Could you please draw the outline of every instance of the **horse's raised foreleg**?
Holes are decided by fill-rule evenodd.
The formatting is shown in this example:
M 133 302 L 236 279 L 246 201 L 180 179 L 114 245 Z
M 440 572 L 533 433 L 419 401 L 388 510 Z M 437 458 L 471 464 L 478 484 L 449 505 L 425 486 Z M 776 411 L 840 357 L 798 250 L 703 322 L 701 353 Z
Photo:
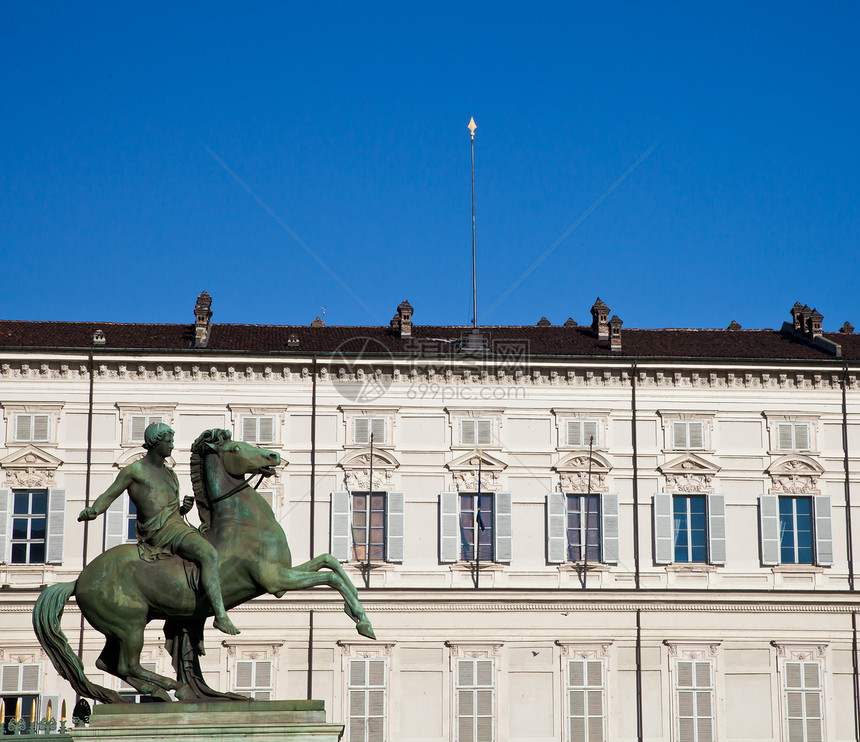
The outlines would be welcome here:
M 338 591 L 344 599 L 344 610 L 355 623 L 358 633 L 372 639 L 376 638 L 371 624 L 359 600 L 354 586 L 339 564 L 335 561 L 343 577 L 336 571 L 309 571 L 300 567 L 289 569 L 272 564 L 260 575 L 260 584 L 271 594 L 279 596 L 288 591 L 304 589 L 324 585 Z M 324 557 L 316 557 L 317 561 Z M 316 560 L 311 560 L 307 566 Z
M 357 599 L 358 594 L 357 589 L 350 577 L 343 568 L 341 564 L 335 557 L 328 553 L 324 553 L 302 564 L 293 567 L 294 570 L 308 572 L 315 572 L 321 569 L 329 569 L 337 574 L 344 582 L 347 587 L 354 595 Z

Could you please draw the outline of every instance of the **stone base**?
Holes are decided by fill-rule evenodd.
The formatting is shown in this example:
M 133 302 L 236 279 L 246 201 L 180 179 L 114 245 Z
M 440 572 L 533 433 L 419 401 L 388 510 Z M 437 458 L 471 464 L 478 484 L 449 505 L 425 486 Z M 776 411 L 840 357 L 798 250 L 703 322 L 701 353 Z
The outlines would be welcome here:
M 185 742 L 230 742 L 253 739 L 257 742 L 338 742 L 343 735 L 344 725 L 326 723 L 324 701 L 225 701 L 95 705 L 89 727 L 69 730 L 74 740 L 99 740 L 105 742 L 120 742 L 176 739 Z

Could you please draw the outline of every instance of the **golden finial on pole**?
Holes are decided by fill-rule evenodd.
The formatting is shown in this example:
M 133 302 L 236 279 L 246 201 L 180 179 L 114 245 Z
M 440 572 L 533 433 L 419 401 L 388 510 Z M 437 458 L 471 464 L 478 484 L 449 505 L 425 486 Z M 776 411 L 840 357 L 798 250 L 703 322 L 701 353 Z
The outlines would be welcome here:
M 471 138 L 474 141 L 475 131 L 477 127 L 476 125 L 473 117 L 470 117 L 470 121 L 467 128 L 470 130 Z
M 20 721 L 22 712 L 22 698 L 19 696 L 17 699 L 15 713 L 15 721 Z

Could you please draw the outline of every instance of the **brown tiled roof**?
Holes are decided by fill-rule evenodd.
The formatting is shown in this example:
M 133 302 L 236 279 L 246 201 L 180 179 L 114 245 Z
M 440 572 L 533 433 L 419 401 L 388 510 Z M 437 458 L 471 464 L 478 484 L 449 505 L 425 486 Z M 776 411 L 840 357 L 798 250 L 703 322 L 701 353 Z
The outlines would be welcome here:
M 371 326 L 310 326 L 212 324 L 208 348 L 192 349 L 195 325 L 73 322 L 37 322 L 0 320 L 0 349 L 46 348 L 55 349 L 89 349 L 95 329 L 103 329 L 106 339 L 105 350 L 186 351 L 190 353 L 246 352 L 263 353 L 381 353 L 404 354 L 449 355 L 458 342 L 472 331 L 470 327 L 444 326 L 412 326 L 412 337 L 402 339 L 387 327 Z M 771 329 L 753 330 L 621 329 L 622 352 L 611 353 L 608 340 L 598 340 L 589 327 L 533 326 L 495 326 L 480 328 L 497 352 L 520 352 L 525 349 L 531 356 L 721 359 L 834 361 L 833 356 L 805 341 Z M 860 360 L 860 334 L 826 333 L 825 337 L 841 344 L 844 358 L 851 361 Z M 287 342 L 298 337 L 298 344 Z

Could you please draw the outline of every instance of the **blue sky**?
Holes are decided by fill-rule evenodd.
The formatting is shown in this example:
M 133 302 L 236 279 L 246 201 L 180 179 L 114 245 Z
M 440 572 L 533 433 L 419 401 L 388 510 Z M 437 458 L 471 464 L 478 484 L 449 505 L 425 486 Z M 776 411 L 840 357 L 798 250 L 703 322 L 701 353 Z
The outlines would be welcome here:
M 598 294 L 629 327 L 725 327 L 733 318 L 746 328 L 779 327 L 796 299 L 820 309 L 828 332 L 849 320 L 859 327 L 860 168 L 858 80 L 860 5 L 853 3 L 367 3 L 226 4 L 7 3 L 0 6 L 0 245 L 3 262 L 2 319 L 191 322 L 194 299 L 204 289 L 213 296 L 214 322 L 307 324 L 326 307 L 327 324 L 384 324 L 404 297 L 414 305 L 416 324 L 468 324 L 471 320 L 471 227 L 468 117 L 476 119 L 479 320 L 486 324 L 534 324 L 538 319 L 590 321 L 589 308 Z

